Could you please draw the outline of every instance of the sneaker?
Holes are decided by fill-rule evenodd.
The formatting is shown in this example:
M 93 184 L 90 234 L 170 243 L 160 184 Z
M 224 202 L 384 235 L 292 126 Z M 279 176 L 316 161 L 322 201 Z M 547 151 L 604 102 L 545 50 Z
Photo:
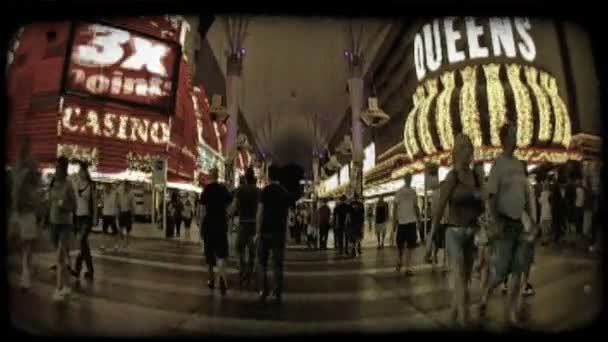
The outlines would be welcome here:
M 207 285 L 209 289 L 213 290 L 215 287 L 214 281 L 212 280 L 208 280 Z
M 398 262 L 396 268 L 396 272 L 399 273 L 400 273 L 401 268 L 402 266 L 401 262 Z
M 84 273 L 84 278 L 88 280 L 93 280 L 94 278 L 94 272 L 90 271 L 88 271 Z
M 504 295 L 505 294 L 508 292 L 508 287 L 506 283 L 503 283 L 503 285 L 501 289 L 501 291 Z
M 413 272 L 410 270 L 406 270 L 405 272 L 405 276 L 409 276 L 407 277 L 413 276 Z
M 56 289 L 55 290 L 52 297 L 53 301 L 58 302 L 60 302 L 64 300 L 65 299 L 65 295 L 60 291 Z
M 535 294 L 535 292 L 531 284 L 527 284 L 524 289 L 522 293 L 523 296 L 534 296 Z

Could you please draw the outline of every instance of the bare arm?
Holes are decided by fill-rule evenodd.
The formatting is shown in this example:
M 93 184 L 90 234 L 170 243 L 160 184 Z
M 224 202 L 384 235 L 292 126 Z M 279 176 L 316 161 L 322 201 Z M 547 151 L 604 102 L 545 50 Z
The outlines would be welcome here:
M 427 246 L 427 250 L 430 251 L 430 243 L 432 240 L 436 231 L 437 231 L 449 199 L 455 186 L 455 175 L 451 171 L 446 178 L 440 189 L 439 199 L 437 205 L 433 209 L 431 229 L 430 233 L 428 235 Z

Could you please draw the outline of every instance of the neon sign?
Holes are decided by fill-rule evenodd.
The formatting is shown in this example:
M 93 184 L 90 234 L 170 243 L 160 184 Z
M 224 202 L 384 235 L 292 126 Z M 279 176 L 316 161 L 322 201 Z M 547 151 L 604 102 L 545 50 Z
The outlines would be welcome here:
M 60 123 L 63 130 L 72 133 L 87 135 L 101 136 L 126 141 L 146 143 L 150 143 L 160 145 L 168 143 L 170 139 L 170 128 L 167 122 L 159 121 L 154 121 L 123 114 L 105 112 L 101 112 L 91 109 L 84 109 L 74 106 L 66 106 L 63 110 L 61 121 Z
M 75 25 L 71 56 L 68 66 L 66 76 L 66 91 L 87 96 L 101 97 L 122 102 L 133 104 L 149 106 L 169 111 L 173 110 L 175 87 L 175 76 L 177 75 L 180 49 L 174 44 L 136 33 L 117 28 L 99 24 L 80 23 Z
M 470 17 L 463 18 L 445 17 L 447 18 L 436 19 L 422 27 L 421 31 L 414 36 L 414 57 L 416 73 L 419 82 L 428 74 L 443 69 L 443 65 L 460 63 L 466 60 L 483 59 L 493 57 L 514 58 L 518 56 L 529 63 L 536 59 L 536 45 L 530 33 L 532 27 L 529 18 L 521 18 L 495 17 L 484 20 Z

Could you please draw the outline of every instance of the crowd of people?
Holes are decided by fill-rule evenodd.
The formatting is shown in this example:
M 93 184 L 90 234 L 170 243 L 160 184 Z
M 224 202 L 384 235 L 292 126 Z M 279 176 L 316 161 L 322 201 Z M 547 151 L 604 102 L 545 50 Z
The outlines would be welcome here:
M 207 287 L 213 290 L 217 287 L 226 296 L 229 287 L 226 270 L 230 249 L 229 237 L 232 218 L 238 218 L 237 238 L 234 247 L 238 256 L 239 287 L 248 289 L 254 283 L 262 303 L 271 295 L 280 303 L 284 287 L 283 275 L 286 246 L 290 239 L 294 244 L 305 244 L 308 250 L 327 250 L 329 233 L 332 229 L 336 254 L 352 258 L 362 254 L 361 244 L 367 220 L 369 232 L 374 231 L 378 250 L 384 249 L 389 230 L 389 245 L 396 244 L 395 270 L 413 277 L 413 250 L 422 242 L 426 248 L 425 261 L 437 265 L 441 250 L 443 271 L 450 273 L 452 318 L 465 327 L 469 321 L 471 279 L 474 273 L 479 273 L 482 292 L 479 314 L 484 315 L 490 295 L 500 286 L 508 295 L 509 322 L 516 324 L 520 320 L 523 296 L 535 294 L 530 276 L 537 241 L 546 246 L 550 243 L 583 241 L 586 232 L 586 243 L 591 246 L 599 240 L 599 199 L 575 171 L 560 177 L 539 176 L 535 185 L 531 184 L 526 164 L 515 157 L 516 127 L 507 123 L 499 132 L 504 150 L 494 163 L 487 178 L 482 163 L 473 164 L 474 147 L 467 135 L 459 134 L 454 138 L 453 167 L 432 195 L 430 215 L 423 216 L 410 174 L 404 177 L 404 185 L 388 201 L 382 195 L 373 207 L 366 208 L 359 193 L 349 199 L 342 195 L 332 212 L 326 199 L 296 204 L 294 198 L 278 181 L 280 169 L 275 166 L 268 167 L 269 184 L 262 189 L 258 189 L 253 169 L 249 168 L 237 189 L 231 191 L 220 181 L 217 168 L 210 171 L 210 182 L 196 201 L 182 201 L 175 192 L 167 204 L 167 222 L 166 237 L 180 236 L 180 228 L 183 222 L 188 236 L 193 219 L 197 219 L 209 276 Z M 94 269 L 88 238 L 92 228 L 95 206 L 95 186 L 85 164 L 81 165 L 77 177 L 71 181 L 67 176 L 68 159 L 58 158 L 54 179 L 44 194 L 40 193 L 40 175 L 27 138 L 12 174 L 11 228 L 19 234 L 22 254 L 21 288 L 29 288 L 33 242 L 37 237 L 36 226 L 48 226 L 51 240 L 57 252 L 55 300 L 63 300 L 70 294 L 69 275 L 79 278 L 84 263 L 87 269 L 84 278 L 93 279 Z M 103 191 L 102 230 L 117 236 L 115 250 L 127 252 L 134 211 L 133 197 L 128 183 L 124 182 L 116 189 L 107 185 Z M 69 241 L 73 234 L 80 234 L 80 251 L 73 266 L 70 262 Z M 268 259 L 272 259 L 273 285 L 268 278 Z M 421 228 L 428 216 L 432 218 L 427 231 Z

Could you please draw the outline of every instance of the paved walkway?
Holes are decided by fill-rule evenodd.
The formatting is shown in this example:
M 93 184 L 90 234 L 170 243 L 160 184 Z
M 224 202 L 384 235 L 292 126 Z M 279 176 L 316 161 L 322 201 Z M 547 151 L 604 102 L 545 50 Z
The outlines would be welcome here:
M 105 236 L 96 233 L 92 238 L 96 276 L 93 282 L 82 280 L 74 284 L 74 293 L 68 301 L 58 304 L 51 301 L 55 277 L 48 267 L 54 263 L 53 252 L 36 254 L 33 285 L 28 293 L 17 289 L 19 278 L 19 258 L 15 255 L 9 258 L 10 304 L 11 321 L 18 327 L 33 333 L 58 335 L 155 336 L 213 334 L 250 336 L 264 335 L 342 332 L 380 332 L 447 329 L 451 327 L 448 311 L 449 295 L 446 276 L 440 270 L 421 263 L 423 248 L 417 248 L 414 254 L 414 276 L 409 278 L 395 272 L 394 265 L 397 250 L 389 248 L 379 251 L 374 248 L 364 248 L 363 256 L 352 259 L 339 256 L 333 251 L 304 251 L 298 246 L 288 246 L 285 265 L 286 284 L 283 305 L 256 303 L 256 293 L 251 289 L 236 289 L 236 262 L 232 249 L 228 269 L 229 292 L 225 298 L 205 286 L 208 275 L 199 246 L 160 239 L 134 238 L 128 254 L 100 254 L 96 248 Z M 531 279 L 538 294 L 525 300 L 529 319 L 521 328 L 537 331 L 560 331 L 580 327 L 597 317 L 602 307 L 602 279 L 599 260 L 581 255 L 539 248 Z M 506 328 L 503 307 L 503 297 L 499 292 L 491 299 L 486 319 L 480 320 L 476 312 L 479 294 L 477 277 L 473 282 L 473 317 L 478 329 L 501 330 Z

